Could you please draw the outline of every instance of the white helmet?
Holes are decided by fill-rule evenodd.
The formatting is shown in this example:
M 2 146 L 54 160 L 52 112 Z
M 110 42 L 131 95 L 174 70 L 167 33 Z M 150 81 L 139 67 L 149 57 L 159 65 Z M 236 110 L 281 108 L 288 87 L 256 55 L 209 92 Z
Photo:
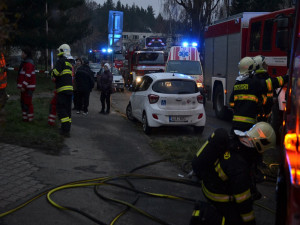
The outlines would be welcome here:
M 275 148 L 276 144 L 276 135 L 271 125 L 265 122 L 259 122 L 255 124 L 249 131 L 245 132 L 250 139 L 251 139 L 254 145 L 259 153 L 262 153 L 267 150 L 273 148 Z
M 239 75 L 245 76 L 251 74 L 252 71 L 255 70 L 256 65 L 254 60 L 250 57 L 245 57 L 241 59 L 238 65 L 239 73 Z
M 71 50 L 69 45 L 67 44 L 63 44 L 56 50 L 58 50 L 58 54 L 57 55 L 59 56 L 64 55 L 66 57 L 70 57 L 71 55 Z
M 256 65 L 256 70 L 266 70 L 266 65 L 267 65 L 265 61 L 265 57 L 261 55 L 257 55 L 259 56 L 256 56 L 252 59 L 255 61 Z

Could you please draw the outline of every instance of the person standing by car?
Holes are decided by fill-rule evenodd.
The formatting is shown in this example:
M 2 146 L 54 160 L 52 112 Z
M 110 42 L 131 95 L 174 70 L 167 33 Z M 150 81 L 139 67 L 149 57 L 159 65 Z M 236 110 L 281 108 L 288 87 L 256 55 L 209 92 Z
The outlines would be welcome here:
M 32 101 L 33 93 L 35 89 L 36 85 L 36 79 L 34 62 L 33 62 L 31 49 L 28 47 L 24 47 L 22 50 L 22 61 L 19 70 L 19 72 L 17 80 L 17 87 L 20 89 L 21 93 L 21 98 L 22 118 L 24 122 L 30 122 L 33 120 L 34 116 L 34 109 Z
M 102 114 L 109 114 L 110 110 L 110 101 L 111 89 L 113 78 L 112 74 L 110 71 L 110 65 L 107 63 L 105 63 L 104 66 L 104 70 L 103 74 L 100 75 L 100 80 L 99 84 L 101 92 L 101 94 L 100 99 L 102 108 L 100 112 Z M 105 108 L 105 104 L 106 102 L 106 106 Z M 106 107 L 106 111 L 105 109 Z
M 69 59 L 71 52 L 70 46 L 67 44 L 63 44 L 57 49 L 58 53 L 57 55 L 59 58 L 56 63 L 55 67 L 51 73 L 51 77 L 55 80 L 57 96 L 56 110 L 57 110 L 58 117 L 61 123 L 60 134 L 66 137 L 70 137 L 71 122 L 71 118 L 72 98 L 73 90 L 72 73 L 73 67 Z
M 80 111 L 83 110 L 83 115 L 87 115 L 88 114 L 88 110 L 90 93 L 94 87 L 94 83 L 93 72 L 90 68 L 88 59 L 84 58 L 82 59 L 83 63 L 77 70 L 75 76 L 75 81 L 78 94 L 78 103 L 77 114 L 80 114 Z

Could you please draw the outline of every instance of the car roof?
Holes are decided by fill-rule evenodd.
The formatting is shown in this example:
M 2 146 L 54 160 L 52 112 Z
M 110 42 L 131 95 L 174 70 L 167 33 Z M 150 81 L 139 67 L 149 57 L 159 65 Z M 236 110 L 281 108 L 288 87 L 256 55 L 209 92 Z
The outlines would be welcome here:
M 193 80 L 194 82 L 194 78 L 188 75 L 183 74 L 179 73 L 162 72 L 160 73 L 153 73 L 145 74 L 150 77 L 154 80 L 158 80 L 173 79 L 182 79 Z

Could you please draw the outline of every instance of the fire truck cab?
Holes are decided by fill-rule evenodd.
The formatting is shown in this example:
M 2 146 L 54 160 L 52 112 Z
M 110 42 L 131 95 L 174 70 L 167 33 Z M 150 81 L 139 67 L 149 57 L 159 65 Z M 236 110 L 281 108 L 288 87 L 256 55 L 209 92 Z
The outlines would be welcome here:
M 205 34 L 205 71 L 204 84 L 208 93 L 208 100 L 213 101 L 213 107 L 217 117 L 223 119 L 230 118 L 231 114 L 228 109 L 229 105 L 229 99 L 235 82 L 238 75 L 238 64 L 241 59 L 246 56 L 253 57 L 259 55 L 265 55 L 268 66 L 268 73 L 273 77 L 286 74 L 287 70 L 287 53 L 277 48 L 275 44 L 276 40 L 277 25 L 275 21 L 276 17 L 283 14 L 288 15 L 293 13 L 294 9 L 291 9 L 286 9 L 270 13 L 266 12 L 244 12 L 216 22 L 207 27 Z M 282 90 L 277 106 L 277 115 L 279 111 L 283 112 L 285 106 L 284 97 L 284 90 Z

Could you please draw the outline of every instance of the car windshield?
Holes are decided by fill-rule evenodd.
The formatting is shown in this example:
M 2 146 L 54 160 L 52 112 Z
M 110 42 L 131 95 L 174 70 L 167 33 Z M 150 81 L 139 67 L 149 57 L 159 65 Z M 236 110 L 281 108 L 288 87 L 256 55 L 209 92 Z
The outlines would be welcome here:
M 198 75 L 202 74 L 202 72 L 200 64 L 198 61 L 180 61 L 174 60 L 170 61 L 169 61 L 167 65 L 166 72 L 173 72 L 185 74 L 190 75 Z
M 172 80 L 161 80 L 154 83 L 152 87 L 153 91 L 160 93 L 169 94 L 191 94 L 199 92 L 195 81 L 191 80 L 185 80 L 176 79 Z
M 155 64 L 159 64 L 164 65 L 164 58 L 163 53 L 156 53 L 150 52 L 146 52 L 144 53 L 140 53 L 138 54 L 138 58 L 139 64 L 151 65 Z
M 99 64 L 91 64 L 89 65 L 91 69 L 99 69 L 100 71 L 101 65 Z
M 119 70 L 118 69 L 114 67 L 112 71 L 112 74 L 115 76 L 120 76 L 121 75 Z

